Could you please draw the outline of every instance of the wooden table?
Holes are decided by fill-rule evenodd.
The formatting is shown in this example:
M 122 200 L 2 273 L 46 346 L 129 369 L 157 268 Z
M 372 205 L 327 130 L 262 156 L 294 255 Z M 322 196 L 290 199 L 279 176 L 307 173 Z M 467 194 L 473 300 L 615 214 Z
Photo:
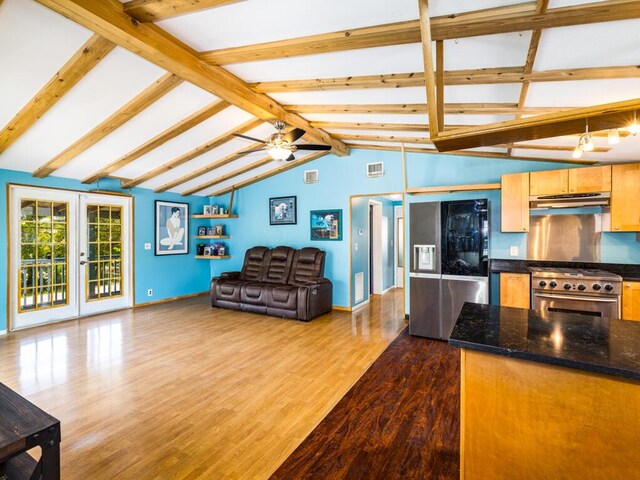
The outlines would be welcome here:
M 60 422 L 0 382 L 0 479 L 3 475 L 9 480 L 35 479 L 50 480 L 60 480 L 60 443 L 61 439 Z M 41 447 L 41 457 L 39 461 L 35 460 L 26 452 L 35 447 Z

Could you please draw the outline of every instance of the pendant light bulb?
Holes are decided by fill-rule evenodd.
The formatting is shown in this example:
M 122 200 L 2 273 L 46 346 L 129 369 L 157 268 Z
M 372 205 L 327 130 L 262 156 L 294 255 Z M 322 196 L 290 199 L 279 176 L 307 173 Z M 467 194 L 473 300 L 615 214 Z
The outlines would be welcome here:
M 591 135 L 587 132 L 584 137 L 583 144 L 583 150 L 586 152 L 590 152 L 594 150 L 594 144 Z
M 629 128 L 630 133 L 634 136 L 636 136 L 639 132 L 640 134 L 640 126 L 637 121 L 637 116 L 636 111 L 634 111 L 633 122 L 631 126 Z
M 620 138 L 618 129 L 609 129 L 608 132 L 608 144 L 611 145 L 619 144 L 620 142 Z
M 579 143 L 574 150 L 572 154 L 572 158 L 576 159 L 580 159 L 582 156 L 583 152 L 583 148 L 582 143 Z

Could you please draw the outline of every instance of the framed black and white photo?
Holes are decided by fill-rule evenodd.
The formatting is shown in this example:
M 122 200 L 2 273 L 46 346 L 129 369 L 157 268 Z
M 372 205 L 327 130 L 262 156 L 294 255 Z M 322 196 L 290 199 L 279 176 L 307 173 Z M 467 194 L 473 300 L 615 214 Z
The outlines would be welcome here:
M 155 255 L 169 255 L 188 254 L 189 226 L 189 207 L 188 203 L 171 202 L 155 200 Z
M 293 225 L 297 223 L 297 196 L 288 196 L 286 197 L 277 197 L 269 199 L 269 205 L 270 225 Z
M 338 241 L 342 240 L 342 209 L 336 209 L 334 210 L 315 210 L 310 212 L 310 240 L 329 240 Z

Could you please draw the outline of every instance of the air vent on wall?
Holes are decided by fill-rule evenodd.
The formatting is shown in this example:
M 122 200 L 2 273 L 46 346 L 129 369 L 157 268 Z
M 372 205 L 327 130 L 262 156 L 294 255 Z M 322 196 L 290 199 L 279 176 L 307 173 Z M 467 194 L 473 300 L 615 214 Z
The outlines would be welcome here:
M 367 166 L 367 176 L 370 177 L 379 177 L 384 175 L 384 173 L 383 162 L 377 162 L 375 163 L 368 163 Z
M 308 170 L 304 172 L 304 183 L 308 184 L 317 183 L 318 183 L 319 179 L 318 171 L 317 169 L 315 170 Z

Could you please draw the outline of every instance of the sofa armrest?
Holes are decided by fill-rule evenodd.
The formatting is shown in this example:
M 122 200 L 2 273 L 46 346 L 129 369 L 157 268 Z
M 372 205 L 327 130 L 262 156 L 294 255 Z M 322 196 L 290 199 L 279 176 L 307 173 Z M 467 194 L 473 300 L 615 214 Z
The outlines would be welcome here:
M 331 281 L 325 278 L 320 278 L 313 281 L 298 283 L 298 306 L 297 319 L 304 321 L 309 321 L 316 317 L 329 312 L 332 310 L 332 295 L 333 287 Z

